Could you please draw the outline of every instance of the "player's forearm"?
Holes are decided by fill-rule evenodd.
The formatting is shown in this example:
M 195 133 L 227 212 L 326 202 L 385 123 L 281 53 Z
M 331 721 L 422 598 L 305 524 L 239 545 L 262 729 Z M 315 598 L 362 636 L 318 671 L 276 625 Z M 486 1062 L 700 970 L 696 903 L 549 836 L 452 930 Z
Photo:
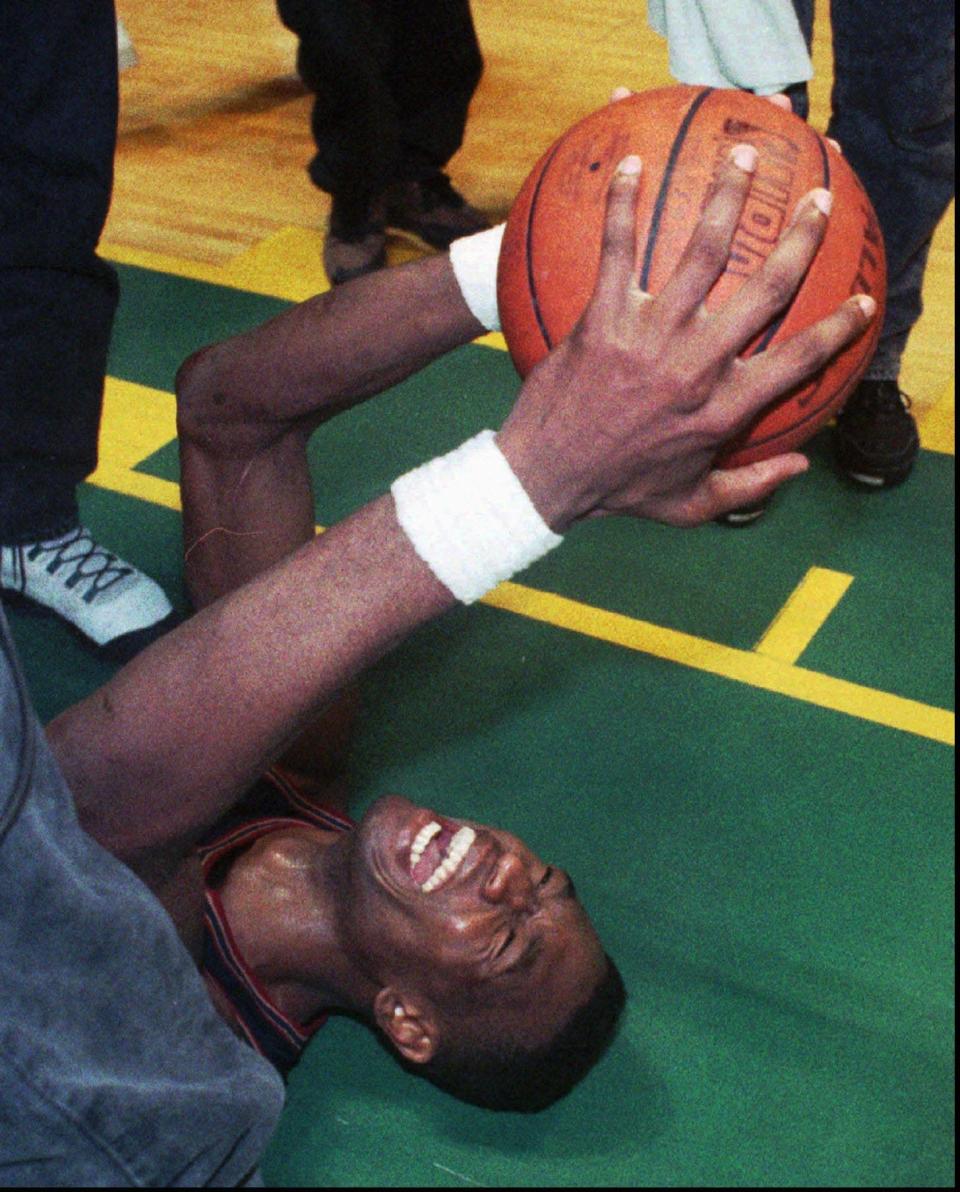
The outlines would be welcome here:
M 473 339 L 485 331 L 465 303 L 447 255 L 437 255 L 394 269 L 378 271 L 290 308 L 257 328 L 203 349 L 183 365 L 178 383 L 180 425 L 200 439 L 205 429 L 217 435 L 216 444 L 225 443 L 231 430 L 242 448 L 257 425 L 279 432 L 302 420 L 314 426 L 336 413 L 402 380 L 441 355 Z
M 290 309 L 263 326 L 200 351 L 182 366 L 177 381 L 186 582 L 195 606 L 200 608 L 257 574 L 312 538 L 314 530 L 314 497 L 307 462 L 307 442 L 317 426 L 340 411 L 397 382 L 440 355 L 472 339 L 483 330 L 465 304 L 448 258 L 440 255 L 405 268 L 383 271 Z
M 134 863 L 151 849 L 181 842 L 185 847 L 230 807 L 237 797 L 345 684 L 417 627 L 451 607 L 455 599 L 422 562 L 397 524 L 392 498 L 385 495 L 257 579 L 202 612 L 139 656 L 100 690 L 60 716 L 48 728 L 51 743 L 75 796 L 84 826 L 107 847 Z

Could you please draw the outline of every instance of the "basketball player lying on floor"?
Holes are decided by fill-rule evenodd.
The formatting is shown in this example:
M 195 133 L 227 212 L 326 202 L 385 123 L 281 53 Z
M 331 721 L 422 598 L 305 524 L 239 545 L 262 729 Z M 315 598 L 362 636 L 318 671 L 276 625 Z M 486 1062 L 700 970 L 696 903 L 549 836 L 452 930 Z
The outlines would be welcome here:
M 807 466 L 803 456 L 786 455 L 731 472 L 711 469 L 715 452 L 768 402 L 793 387 L 864 330 L 873 304 L 855 298 L 791 341 L 743 363 L 736 356 L 791 298 L 821 240 L 827 218 L 809 195 L 767 263 L 722 310 L 708 315 L 703 300 L 724 268 L 755 163 L 754 150 L 739 146 L 719 174 L 716 191 L 669 285 L 656 299 L 639 292 L 635 278 L 634 209 L 642 172 L 637 158 L 624 159 L 611 183 L 602 259 L 595 294 L 577 329 L 529 376 L 503 428 L 398 481 L 392 490 L 317 538 L 305 445 L 318 425 L 480 334 L 495 321 L 496 231 L 462 242 L 446 255 L 371 275 L 292 308 L 259 328 L 196 353 L 178 376 L 187 583 L 200 612 L 50 726 L 50 736 L 89 832 L 132 867 L 159 896 L 208 977 L 211 998 L 237 1030 L 286 1070 L 327 1011 L 349 1011 L 379 1028 L 403 1059 L 461 1097 L 496 1108 L 537 1109 L 562 1095 L 604 1050 L 622 1003 L 622 985 L 567 877 L 504 830 L 450 820 L 392 795 L 374 803 L 356 827 L 345 816 L 340 771 L 354 677 L 412 630 L 525 566 L 585 516 L 620 514 L 691 526 L 763 497 Z

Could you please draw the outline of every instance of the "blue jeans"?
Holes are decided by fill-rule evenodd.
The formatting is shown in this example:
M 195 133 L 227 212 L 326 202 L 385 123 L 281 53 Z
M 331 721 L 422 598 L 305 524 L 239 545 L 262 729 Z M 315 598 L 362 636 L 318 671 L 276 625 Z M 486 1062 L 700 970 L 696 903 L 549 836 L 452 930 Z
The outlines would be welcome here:
M 879 347 L 866 375 L 875 379 L 896 379 L 909 333 L 922 312 L 921 287 L 933 233 L 955 193 L 954 10 L 947 0 L 902 0 L 882 5 L 873 0 L 831 0 L 834 59 L 834 82 L 829 135 L 837 140 L 871 198 L 884 234 L 888 260 L 888 304 Z M 814 0 L 792 0 L 809 45 L 812 36 Z M 790 93 L 799 114 L 807 116 L 805 87 Z
M 200 976 L 167 915 L 144 885 L 79 829 L 71 797 L 28 702 L 0 608 L 0 1187 L 230 1186 L 260 1183 L 257 1165 L 283 1106 L 283 1082 L 271 1066 L 232 1034 L 213 1009 Z

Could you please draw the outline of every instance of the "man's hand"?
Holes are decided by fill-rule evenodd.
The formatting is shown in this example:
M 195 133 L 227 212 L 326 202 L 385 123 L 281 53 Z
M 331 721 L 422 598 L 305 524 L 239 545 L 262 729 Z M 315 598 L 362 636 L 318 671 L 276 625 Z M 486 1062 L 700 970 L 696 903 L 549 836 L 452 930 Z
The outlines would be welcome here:
M 734 470 L 714 469 L 715 454 L 767 405 L 810 377 L 867 328 L 876 304 L 866 296 L 853 297 L 807 330 L 745 362 L 739 354 L 792 300 L 822 240 L 831 201 L 826 191 L 812 191 L 797 205 L 793 219 L 763 267 L 720 309 L 708 313 L 704 300 L 724 270 L 756 164 L 756 150 L 744 144 L 732 150 L 713 195 L 670 281 L 655 298 L 639 289 L 634 216 L 642 173 L 639 158 L 625 158 L 610 185 L 598 283 L 582 318 L 567 338 L 531 372 L 498 437 L 499 445 L 542 516 L 557 531 L 589 515 L 628 514 L 681 526 L 704 523 L 731 509 L 763 501 L 779 484 L 807 469 L 805 456 L 790 453 Z

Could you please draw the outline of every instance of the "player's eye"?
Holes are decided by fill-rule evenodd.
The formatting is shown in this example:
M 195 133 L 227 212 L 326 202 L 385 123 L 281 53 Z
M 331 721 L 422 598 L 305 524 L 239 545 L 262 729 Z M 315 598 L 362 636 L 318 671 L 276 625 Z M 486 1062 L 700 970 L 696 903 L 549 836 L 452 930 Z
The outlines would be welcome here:
M 503 956 L 509 948 L 516 936 L 515 930 L 511 928 L 505 934 L 496 950 L 495 955 L 497 957 Z

